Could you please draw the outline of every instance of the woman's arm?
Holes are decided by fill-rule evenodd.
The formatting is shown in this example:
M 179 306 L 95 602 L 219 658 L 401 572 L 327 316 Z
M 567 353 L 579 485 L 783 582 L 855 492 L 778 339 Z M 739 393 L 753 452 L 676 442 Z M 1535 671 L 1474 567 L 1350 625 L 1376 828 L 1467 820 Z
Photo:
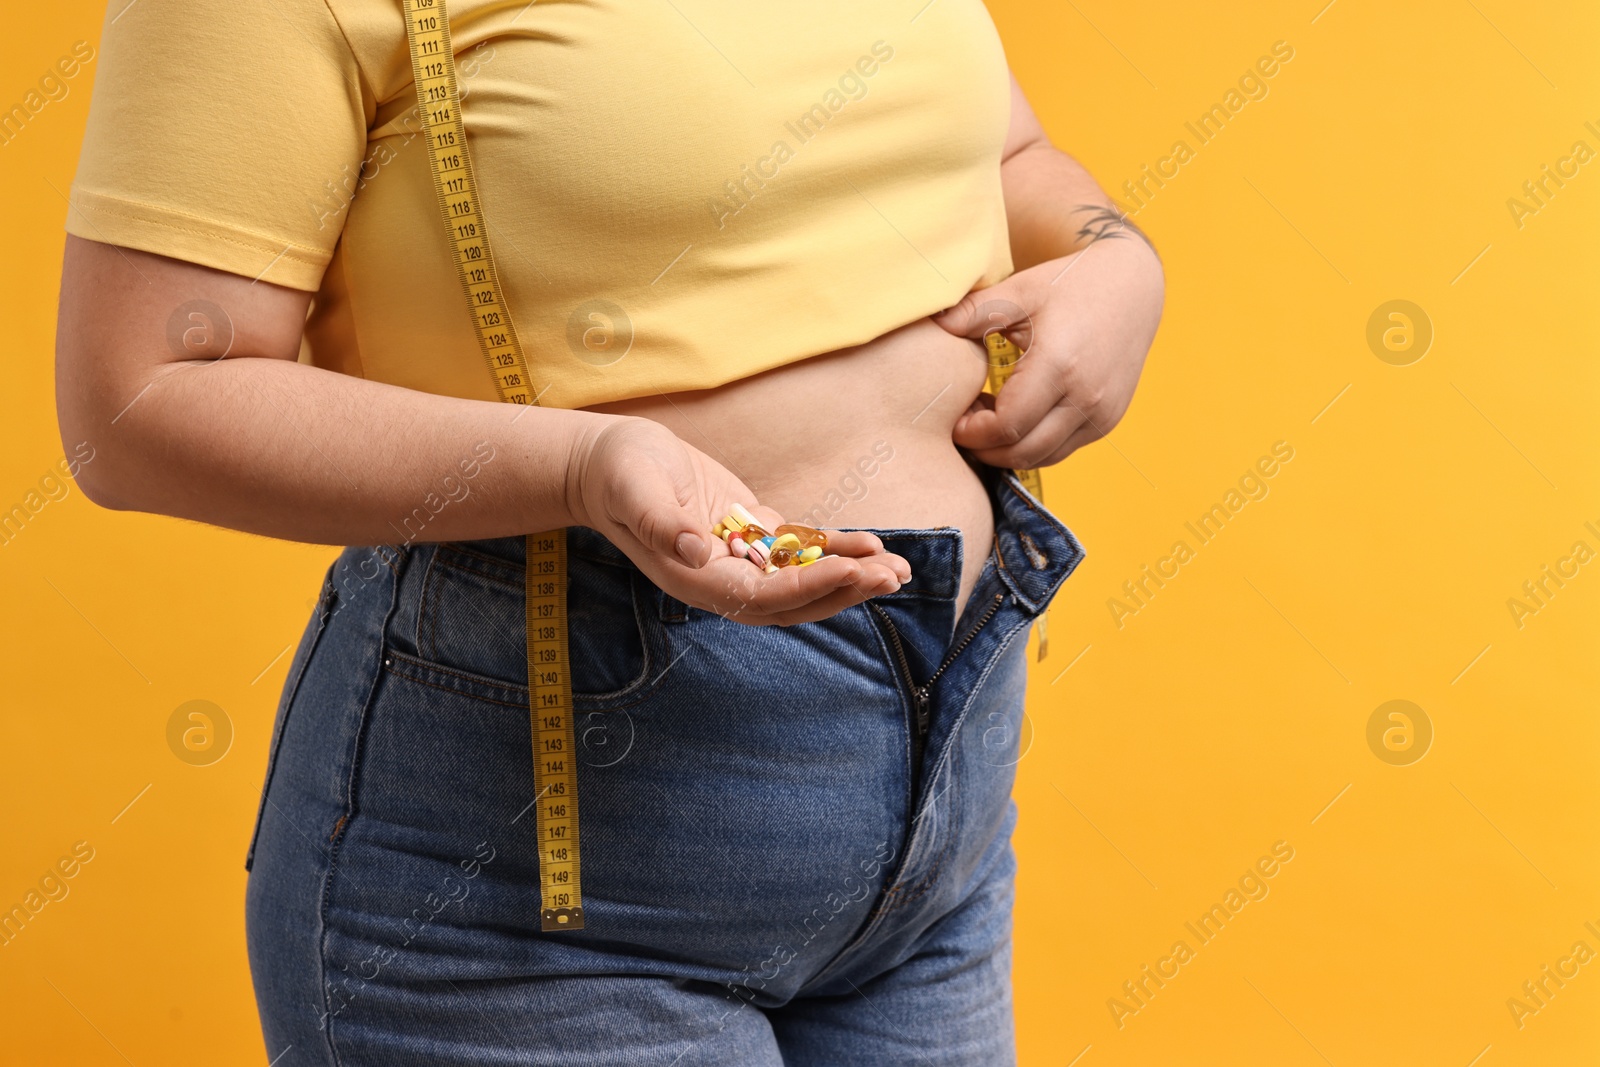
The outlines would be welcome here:
M 1012 115 L 1002 156 L 1001 175 L 1014 268 L 1018 271 L 1083 250 L 1093 241 L 1109 237 L 1128 237 L 1144 241 L 1154 251 L 1145 235 L 1120 210 L 1089 173 L 1069 155 L 1053 146 L 1013 75 L 1011 80 Z
M 491 403 L 434 396 L 317 369 L 296 362 L 310 294 L 164 257 L 68 236 L 64 259 L 57 342 L 57 406 L 64 440 L 91 442 L 97 458 L 77 475 L 85 494 L 102 506 L 177 516 L 278 538 L 326 544 L 392 543 L 408 540 L 418 528 L 417 508 L 428 518 L 419 541 L 488 537 L 564 526 L 580 521 L 580 509 L 570 493 L 574 463 L 609 417 L 585 412 L 516 409 Z M 427 503 L 463 494 L 432 516 Z M 182 309 L 204 300 L 222 313 L 196 307 L 192 317 Z
M 734 501 L 754 501 L 735 476 L 657 424 L 640 418 L 449 398 L 350 377 L 296 362 L 310 295 L 170 258 L 69 237 L 64 260 L 57 340 L 57 406 L 63 441 L 91 443 L 96 458 L 77 475 L 87 496 L 106 507 L 171 515 L 285 539 L 332 544 L 478 539 L 584 524 L 611 538 L 661 587 L 689 604 L 756 622 L 789 623 L 821 618 L 897 585 L 910 571 L 872 535 L 838 535 L 829 544 L 839 557 L 765 576 L 710 537 L 707 527 Z M 221 312 L 190 321 L 186 307 L 203 300 Z
M 1160 319 L 1164 296 L 1164 272 L 1151 244 L 1122 214 L 1082 167 L 1050 143 L 1013 76 L 1011 118 L 1002 158 L 1001 174 L 1015 273 L 996 285 L 974 291 L 933 320 L 955 335 L 978 338 L 997 327 L 1023 339 L 1026 354 L 998 398 L 982 394 L 954 426 L 953 440 L 986 464 L 1021 469 L 1049 466 L 1109 432 L 1127 411 Z

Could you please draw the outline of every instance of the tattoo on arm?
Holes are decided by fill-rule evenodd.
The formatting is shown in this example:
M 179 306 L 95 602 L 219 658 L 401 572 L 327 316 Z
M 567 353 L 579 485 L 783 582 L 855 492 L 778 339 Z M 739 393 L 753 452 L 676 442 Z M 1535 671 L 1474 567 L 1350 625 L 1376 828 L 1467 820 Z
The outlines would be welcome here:
M 1145 233 L 1125 215 L 1110 208 L 1097 205 L 1081 204 L 1076 206 L 1077 210 L 1085 212 L 1077 236 L 1086 239 L 1085 248 L 1094 241 L 1127 237 L 1131 233 L 1141 239 L 1154 250 L 1153 244 Z

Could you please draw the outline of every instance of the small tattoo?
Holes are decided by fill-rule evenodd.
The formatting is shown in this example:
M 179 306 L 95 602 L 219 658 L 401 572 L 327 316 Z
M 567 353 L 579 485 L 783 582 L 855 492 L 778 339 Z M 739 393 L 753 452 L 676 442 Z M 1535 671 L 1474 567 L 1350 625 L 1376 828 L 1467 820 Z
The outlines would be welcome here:
M 1153 244 L 1145 233 L 1127 216 L 1112 209 L 1097 205 L 1079 204 L 1076 209 L 1087 213 L 1078 231 L 1078 238 L 1088 238 L 1085 246 L 1102 239 L 1127 237 L 1130 231 L 1153 249 Z

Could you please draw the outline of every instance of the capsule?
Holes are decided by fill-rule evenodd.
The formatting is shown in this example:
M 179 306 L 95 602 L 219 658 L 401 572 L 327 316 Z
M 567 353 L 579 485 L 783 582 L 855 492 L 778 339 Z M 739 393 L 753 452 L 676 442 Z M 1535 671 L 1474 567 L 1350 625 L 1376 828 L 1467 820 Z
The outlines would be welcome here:
M 779 537 L 787 534 L 795 536 L 799 540 L 801 548 L 807 548 L 814 545 L 826 550 L 827 542 L 826 534 L 819 530 L 799 524 L 784 524 L 777 527 L 775 532 Z

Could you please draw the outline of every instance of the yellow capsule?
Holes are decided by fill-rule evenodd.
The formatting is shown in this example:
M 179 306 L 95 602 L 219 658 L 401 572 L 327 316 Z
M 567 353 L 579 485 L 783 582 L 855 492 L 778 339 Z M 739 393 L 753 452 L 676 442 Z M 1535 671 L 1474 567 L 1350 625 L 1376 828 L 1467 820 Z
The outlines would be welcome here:
M 799 554 L 800 560 L 806 563 L 813 562 L 821 557 L 823 553 L 822 546 L 812 545 L 801 550 Z
M 826 548 L 828 537 L 820 530 L 799 524 L 784 524 L 779 526 L 775 532 L 780 536 L 787 534 L 792 535 L 798 538 L 802 547 L 809 547 L 815 545 Z

